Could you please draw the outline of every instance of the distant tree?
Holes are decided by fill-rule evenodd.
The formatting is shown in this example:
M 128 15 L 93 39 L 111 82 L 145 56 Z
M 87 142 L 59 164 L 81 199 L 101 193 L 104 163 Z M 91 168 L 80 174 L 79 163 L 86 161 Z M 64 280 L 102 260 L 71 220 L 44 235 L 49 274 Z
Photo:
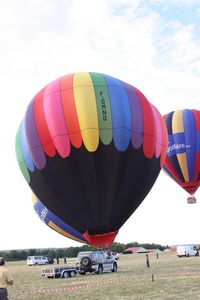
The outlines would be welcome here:
M 56 256 L 55 250 L 53 249 L 49 249 L 47 255 L 47 256 L 55 258 Z
M 89 251 L 94 249 L 93 247 L 86 245 L 84 245 L 80 247 L 71 247 L 66 250 L 66 256 L 69 257 L 75 257 L 77 256 L 79 252 L 85 251 Z
M 17 250 L 11 250 L 9 253 L 9 259 L 15 260 L 19 260 L 19 254 Z
M 60 248 L 42 249 L 36 249 L 18 250 L 0 251 L 0 256 L 4 256 L 5 257 L 7 261 L 18 260 L 26 260 L 27 256 L 35 256 L 39 255 L 50 256 L 54 258 L 57 257 L 75 257 L 77 256 L 79 252 L 84 251 L 96 250 L 97 249 L 93 247 L 88 245 L 83 245 L 79 247 Z M 137 242 L 133 242 L 126 244 L 124 244 L 115 242 L 111 245 L 110 249 L 111 251 L 115 251 L 119 253 L 125 253 L 124 250 L 130 247 L 143 247 L 147 249 L 154 248 L 162 250 L 163 250 L 169 247 L 168 246 L 164 246 L 157 244 L 151 243 L 153 244 L 146 243 L 140 244 Z
M 138 247 L 141 245 L 137 242 L 131 242 L 133 243 L 129 243 L 125 245 L 127 247 L 125 248 L 134 247 Z
M 5 257 L 6 260 L 8 260 L 8 257 L 9 251 L 0 251 L 0 255 L 1 257 Z
M 121 244 L 121 243 L 114 242 L 111 246 L 110 250 L 113 251 L 117 251 L 115 252 L 121 253 L 125 250 L 126 246 L 125 244 Z
M 18 252 L 18 260 L 26 260 L 28 255 L 27 256 L 27 251 L 23 250 L 19 251 Z
M 36 249 L 29 249 L 28 252 L 28 256 L 35 256 L 36 254 Z

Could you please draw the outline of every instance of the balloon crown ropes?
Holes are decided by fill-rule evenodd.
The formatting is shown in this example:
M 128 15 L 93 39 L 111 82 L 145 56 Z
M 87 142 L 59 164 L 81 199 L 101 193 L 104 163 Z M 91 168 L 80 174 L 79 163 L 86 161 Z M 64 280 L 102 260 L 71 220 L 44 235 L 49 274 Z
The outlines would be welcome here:
M 42 89 L 33 99 L 29 105 L 16 137 L 16 150 L 18 162 L 23 175 L 38 199 L 57 217 L 83 236 L 87 243 L 98 247 L 102 245 L 109 246 L 114 239 L 119 229 L 141 203 L 155 182 L 165 158 L 166 153 L 167 133 L 165 124 L 159 112 L 145 97 L 138 89 L 116 78 L 101 73 L 75 73 L 60 78 L 52 82 Z
M 173 179 L 184 189 L 192 196 L 196 191 L 200 185 L 200 111 L 193 109 L 184 109 L 171 112 L 164 117 L 166 124 L 168 132 L 168 146 L 166 159 L 163 168 L 164 171 Z M 191 201 L 196 198 L 189 197 Z M 195 204 L 195 201 L 191 202 Z

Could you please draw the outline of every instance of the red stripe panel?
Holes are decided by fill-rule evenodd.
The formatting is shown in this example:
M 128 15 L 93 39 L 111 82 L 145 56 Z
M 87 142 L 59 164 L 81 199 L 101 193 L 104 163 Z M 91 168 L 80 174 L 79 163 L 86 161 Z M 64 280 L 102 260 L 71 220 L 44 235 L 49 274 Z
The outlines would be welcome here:
M 82 138 L 79 125 L 78 118 L 75 105 L 73 87 L 73 74 L 71 74 L 61 78 L 61 97 L 64 115 L 66 124 L 67 130 L 71 144 L 75 147 L 78 148 L 81 146 L 82 142 Z
M 195 118 L 196 126 L 196 130 L 199 131 L 200 131 L 200 111 L 196 110 L 192 110 Z
M 144 129 L 143 146 L 143 150 L 146 157 L 151 158 L 153 157 L 155 151 L 156 143 L 156 133 L 154 120 L 153 113 L 151 108 L 151 104 L 149 103 L 145 97 L 139 90 L 135 88 L 136 91 L 138 95 L 142 110 L 143 115 Z
M 46 121 L 43 108 L 43 97 L 45 89 L 44 87 L 35 97 L 34 100 L 34 117 L 37 130 L 40 141 L 43 149 L 46 154 L 51 157 L 54 157 L 56 153 L 56 150 L 52 139 L 49 132 Z
M 197 181 L 200 171 L 200 153 L 198 153 L 200 152 L 196 153 L 195 159 L 194 172 L 193 180 L 196 181 Z

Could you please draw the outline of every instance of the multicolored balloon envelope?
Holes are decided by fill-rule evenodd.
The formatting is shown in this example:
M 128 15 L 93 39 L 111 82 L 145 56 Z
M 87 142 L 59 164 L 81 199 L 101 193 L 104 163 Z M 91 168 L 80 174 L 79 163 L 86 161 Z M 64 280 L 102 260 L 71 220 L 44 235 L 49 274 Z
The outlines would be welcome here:
M 75 73 L 60 78 L 50 83 L 35 96 L 28 107 L 24 119 L 20 125 L 16 139 L 16 152 L 19 165 L 24 176 L 34 193 L 44 206 L 63 222 L 72 228 L 82 236 L 87 243 L 97 247 L 103 246 L 107 247 L 112 243 L 120 228 L 137 208 L 146 196 L 155 182 L 165 158 L 167 138 L 167 133 L 163 118 L 155 107 L 151 105 L 140 91 L 131 85 L 110 76 L 98 73 Z
M 200 184 L 200 111 L 194 110 L 185 109 L 176 111 L 168 114 L 164 117 L 167 126 L 168 132 L 168 147 L 166 159 L 164 164 L 163 169 L 173 179 L 184 189 L 191 195 L 195 193 L 198 188 Z

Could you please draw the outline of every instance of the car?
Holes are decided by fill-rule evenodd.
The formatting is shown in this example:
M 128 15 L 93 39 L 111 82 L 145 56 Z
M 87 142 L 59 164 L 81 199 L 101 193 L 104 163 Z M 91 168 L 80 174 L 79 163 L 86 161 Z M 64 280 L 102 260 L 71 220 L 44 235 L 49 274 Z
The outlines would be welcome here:
M 93 251 L 89 251 L 79 252 L 77 257 L 76 268 L 77 272 L 82 275 L 84 275 L 88 272 L 92 273 L 93 271 L 97 274 L 101 274 L 105 271 L 108 271 L 117 272 L 118 267 L 116 259 L 106 251 L 100 250 L 101 251 L 97 250 Z
M 42 256 L 28 256 L 27 259 L 27 265 L 30 266 L 34 265 L 35 266 L 40 265 L 44 265 L 49 264 L 48 257 Z

